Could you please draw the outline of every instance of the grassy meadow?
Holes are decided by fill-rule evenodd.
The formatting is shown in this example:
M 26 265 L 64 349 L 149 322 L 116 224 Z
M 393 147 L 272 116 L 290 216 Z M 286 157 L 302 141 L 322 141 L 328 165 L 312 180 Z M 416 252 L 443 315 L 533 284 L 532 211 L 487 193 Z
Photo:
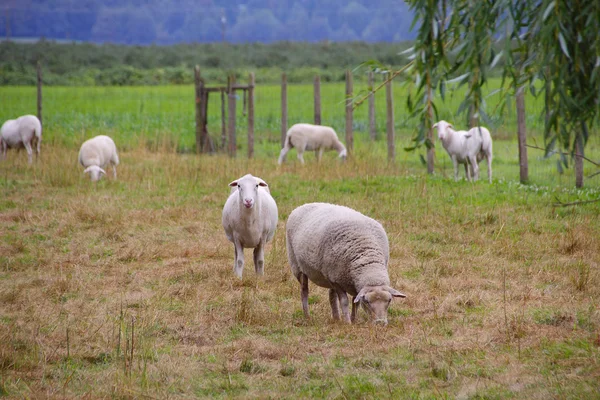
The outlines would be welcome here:
M 600 202 L 561 208 L 555 202 L 586 201 L 600 198 L 598 177 L 585 180 L 585 189 L 575 190 L 572 169 L 558 175 L 555 158 L 545 159 L 541 151 L 529 149 L 531 185 L 519 185 L 513 115 L 497 115 L 498 125 L 491 129 L 494 140 L 494 183 L 453 181 L 451 161 L 438 147 L 436 175 L 427 176 L 417 154 L 402 151 L 412 135 L 411 121 L 407 119 L 400 86 L 396 89 L 397 162 L 387 164 L 385 143 L 366 140 L 366 110 L 358 110 L 354 156 L 342 164 L 329 152 L 318 166 L 310 154 L 302 168 L 291 151 L 284 166 L 275 165 L 279 147 L 279 88 L 257 87 L 256 159 L 245 159 L 244 118 L 239 112 L 239 157 L 190 155 L 194 141 L 193 88 L 176 86 L 133 88 L 47 88 L 44 92 L 44 136 L 41 158 L 29 166 L 24 153 L 9 152 L 8 160 L 0 162 L 0 396 L 12 398 L 386 398 L 532 398 L 600 398 Z M 361 310 L 358 323 L 352 326 L 331 321 L 327 291 L 310 284 L 311 320 L 303 319 L 298 282 L 291 276 L 285 250 L 285 219 L 295 207 L 316 200 L 350 206 L 382 222 L 389 236 L 391 257 L 389 269 L 392 286 L 409 296 L 391 303 L 388 327 L 371 326 Z M 233 275 L 233 245 L 227 241 L 221 226 L 221 210 L 229 191 L 228 182 L 249 172 L 266 180 L 279 207 L 279 227 L 265 254 L 265 276 L 257 279 L 250 261 L 241 281 Z M 100 133 L 112 135 L 121 151 L 117 180 L 106 179 L 92 185 L 75 161 L 81 141 Z M 0 119 L 35 111 L 35 88 L 0 87 Z M 343 85 L 323 85 L 323 121 L 343 133 Z M 289 87 L 290 123 L 312 119 L 311 85 Z M 527 118 L 532 137 L 542 147 L 538 116 Z M 599 140 L 596 134 L 585 151 L 594 161 L 600 157 Z M 209 128 L 216 139 L 220 136 L 219 113 L 212 115 Z M 456 101 L 441 109 L 442 117 L 451 120 Z M 534 110 L 540 103 L 528 97 L 528 106 Z M 379 132 L 383 138 L 385 121 L 381 118 Z M 598 170 L 587 164 L 586 176 Z M 221 109 L 216 98 L 211 110 Z

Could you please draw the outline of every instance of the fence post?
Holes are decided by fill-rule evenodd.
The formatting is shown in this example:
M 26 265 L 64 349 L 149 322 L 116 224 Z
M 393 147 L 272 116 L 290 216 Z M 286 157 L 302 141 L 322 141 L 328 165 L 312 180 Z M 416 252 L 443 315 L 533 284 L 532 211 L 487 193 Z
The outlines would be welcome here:
M 233 87 L 235 83 L 235 76 L 231 74 L 228 78 L 227 92 L 228 96 L 228 137 L 229 150 L 228 152 L 231 157 L 236 157 L 236 104 L 235 91 Z
M 249 81 L 247 97 L 248 115 L 248 158 L 253 158 L 254 154 L 254 97 L 255 75 L 252 71 L 249 75 Z
M 42 73 L 42 68 L 41 63 L 38 59 L 37 66 L 37 116 L 40 121 L 40 122 L 43 126 L 42 113 L 42 88 L 43 84 Z
M 520 182 L 525 184 L 528 180 L 528 165 L 526 141 L 526 133 L 525 110 L 525 104 L 524 87 L 517 89 L 516 98 L 517 127 L 520 173 Z
M 368 100 L 368 108 L 369 128 L 370 138 L 372 141 L 376 141 L 376 129 L 375 106 L 375 96 L 373 91 L 374 83 L 374 74 L 371 70 L 368 75 L 368 85 L 370 93 Z
M 388 162 L 395 162 L 395 141 L 394 120 L 393 97 L 393 91 L 392 80 L 389 80 L 386 84 L 386 129 L 387 135 L 388 157 Z M 388 79 L 390 76 L 388 73 Z
M 320 76 L 316 75 L 314 79 L 314 124 L 317 125 L 321 125 L 321 99 L 320 80 Z
M 434 174 L 435 168 L 435 155 L 434 138 L 434 134 L 432 126 L 434 125 L 433 121 L 434 117 L 433 108 L 430 106 L 427 111 L 428 115 L 428 124 L 426 125 L 427 129 L 427 139 L 429 142 L 429 146 L 427 146 L 427 173 L 431 175 Z M 428 98 L 432 100 L 433 96 L 432 90 L 430 85 L 428 88 Z
M 281 110 L 282 114 L 281 117 L 281 145 L 283 148 L 285 141 L 287 130 L 288 121 L 287 102 L 287 77 L 285 73 L 282 74 L 281 91 Z
M 345 95 L 346 121 L 345 125 L 346 131 L 346 145 L 348 153 L 352 153 L 353 149 L 353 117 L 352 96 L 353 88 L 352 75 L 350 70 L 346 70 L 346 97 Z
M 195 85 L 195 121 L 196 125 L 195 129 L 196 143 L 196 153 L 200 154 L 202 150 L 202 111 L 203 93 L 202 82 L 200 73 L 200 69 L 197 64 L 194 69 Z
M 223 151 L 227 148 L 227 140 L 226 117 L 225 94 L 225 90 L 222 89 L 220 92 L 221 98 L 221 147 Z

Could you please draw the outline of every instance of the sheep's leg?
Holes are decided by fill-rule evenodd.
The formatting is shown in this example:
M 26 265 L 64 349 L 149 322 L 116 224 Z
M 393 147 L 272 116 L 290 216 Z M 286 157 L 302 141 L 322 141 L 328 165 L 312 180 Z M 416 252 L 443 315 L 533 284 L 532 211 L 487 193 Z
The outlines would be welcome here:
M 282 164 L 285 161 L 287 153 L 288 153 L 290 149 L 291 148 L 287 146 L 287 140 L 286 143 L 280 152 L 280 155 L 278 160 L 278 164 Z
M 472 176 L 474 181 L 477 181 L 479 178 L 479 164 L 478 164 L 476 156 L 472 156 L 469 160 L 470 163 L 473 171 L 472 172 Z
M 338 296 L 334 288 L 330 289 L 329 290 L 329 299 L 332 311 L 332 316 L 334 320 L 339 320 L 340 318 L 338 306 Z
M 308 278 L 306 274 L 302 273 L 300 273 L 300 277 L 299 279 L 301 287 L 301 300 L 304 314 L 306 318 L 310 318 L 309 314 L 308 303 L 308 296 L 309 292 L 308 285 Z
M 264 249 L 263 242 L 261 241 L 258 246 L 254 248 L 253 256 L 256 274 L 261 276 L 264 275 Z
M 471 168 L 470 170 L 469 165 L 468 161 L 464 164 L 465 170 L 466 179 L 469 181 L 471 181 Z
M 340 289 L 336 289 L 338 296 L 344 321 L 351 323 L 351 320 L 349 311 L 348 306 L 349 306 L 348 301 L 348 297 L 346 293 L 342 290 Z
M 357 303 L 353 302 L 355 301 L 355 297 L 353 295 L 352 299 L 352 303 L 351 318 L 351 322 L 353 323 L 355 322 L 357 313 L 358 307 Z
M 235 250 L 234 267 L 234 271 L 237 276 L 241 279 L 244 266 L 244 257 L 243 248 L 241 244 L 238 240 L 234 241 Z
M 456 157 L 457 156 L 452 156 L 452 159 L 454 170 L 455 181 L 458 181 L 458 161 Z
M 300 164 L 304 164 L 303 151 L 298 151 L 297 154 L 297 156 L 298 160 L 302 163 Z
M 111 164 L 113 171 L 113 176 L 116 181 L 117 178 L 117 173 L 116 166 L 115 164 Z
M 2 155 L 0 158 L 3 160 L 7 159 L 6 158 L 7 152 L 7 144 L 4 140 L 0 140 Z
M 30 143 L 24 143 L 24 146 L 27 152 L 28 156 L 28 161 L 31 165 L 32 161 L 32 155 L 33 151 Z
M 319 162 L 321 161 L 324 150 L 325 149 L 321 147 L 318 151 L 315 151 L 317 162 Z

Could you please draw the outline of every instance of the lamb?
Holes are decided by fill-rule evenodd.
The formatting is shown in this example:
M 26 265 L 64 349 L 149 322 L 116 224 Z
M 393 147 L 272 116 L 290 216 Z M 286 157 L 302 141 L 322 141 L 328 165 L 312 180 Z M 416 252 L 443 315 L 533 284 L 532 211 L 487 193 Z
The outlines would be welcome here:
M 322 155 L 325 150 L 336 150 L 343 161 L 347 156 L 347 151 L 344 145 L 340 142 L 334 129 L 327 126 L 315 125 L 304 123 L 294 124 L 287 132 L 284 146 L 280 153 L 278 164 L 282 164 L 285 160 L 287 154 L 294 146 L 297 150 L 297 156 L 301 163 L 304 164 L 303 152 L 314 150 L 316 155 L 317 161 L 321 160 Z
M 248 174 L 228 184 L 232 189 L 223 209 L 222 216 L 222 224 L 227 237 L 234 245 L 234 272 L 241 279 L 244 266 L 244 259 L 243 248 L 254 248 L 253 256 L 256 275 L 264 275 L 264 247 L 274 236 L 278 220 L 278 211 L 276 203 L 271 194 L 267 183 L 260 178 Z
M 32 154 L 33 152 L 32 145 L 36 147 L 36 157 L 39 156 L 42 137 L 42 128 L 41 123 L 37 117 L 33 115 L 25 115 L 13 120 L 6 120 L 0 129 L 0 146 L 2 149 L 2 159 L 6 159 L 7 149 L 12 148 L 20 149 L 24 147 L 28 155 L 28 162 L 32 164 Z
M 319 286 L 329 289 L 329 298 L 333 319 L 339 320 L 338 301 L 341 306 L 343 318 L 347 323 L 356 321 L 357 306 L 360 302 L 375 323 L 387 324 L 387 309 L 393 297 L 407 297 L 402 293 L 391 287 L 387 269 L 389 258 L 389 246 L 386 232 L 380 223 L 350 208 L 326 203 L 307 203 L 293 210 L 286 223 L 286 243 L 288 259 L 293 274 L 301 285 L 301 300 L 305 316 L 309 319 L 308 302 L 308 280 Z M 348 311 L 348 293 L 353 297 L 351 317 Z
M 492 145 L 490 133 L 485 127 L 476 127 L 468 131 L 457 131 L 453 129 L 453 125 L 443 120 L 442 120 L 432 126 L 438 129 L 438 137 L 441 141 L 443 146 L 451 158 L 454 166 L 454 170 L 455 180 L 458 180 L 458 164 L 464 164 L 465 168 L 465 172 L 468 180 L 478 180 L 479 176 L 479 161 L 486 157 L 488 164 L 488 179 L 491 184 L 492 172 L 491 168 L 492 156 Z
M 81 146 L 78 158 L 80 164 L 85 167 L 84 174 L 89 173 L 92 181 L 95 182 L 99 180 L 106 172 L 103 168 L 110 164 L 113 170 L 113 175 L 116 180 L 117 174 L 116 167 L 119 163 L 119 159 L 115 143 L 109 136 L 103 135 L 99 135 L 84 142 Z

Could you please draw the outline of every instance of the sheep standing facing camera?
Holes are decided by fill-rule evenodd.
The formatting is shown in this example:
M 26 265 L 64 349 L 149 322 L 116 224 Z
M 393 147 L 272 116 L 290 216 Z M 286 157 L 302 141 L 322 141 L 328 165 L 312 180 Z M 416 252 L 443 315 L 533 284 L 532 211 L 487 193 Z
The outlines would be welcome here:
M 300 123 L 294 125 L 287 131 L 284 146 L 281 151 L 278 161 L 279 165 L 285 160 L 286 156 L 290 149 L 295 147 L 297 151 L 297 156 L 301 163 L 304 164 L 303 153 L 306 151 L 315 151 L 317 162 L 321 160 L 322 155 L 325 150 L 335 150 L 339 153 L 339 157 L 344 161 L 347 156 L 347 151 L 344 145 L 340 142 L 334 129 L 327 126 L 315 125 L 304 123 Z
M 390 282 L 387 268 L 389 257 L 389 246 L 386 233 L 380 223 L 348 207 L 324 203 L 308 203 L 293 210 L 286 223 L 286 239 L 287 253 L 292 272 L 301 285 L 301 298 L 304 314 L 308 319 L 308 280 L 329 290 L 329 297 L 333 319 L 340 320 L 338 301 L 341 306 L 343 319 L 348 322 L 355 321 L 358 303 L 362 303 L 375 323 L 387 324 L 387 309 L 393 297 L 406 297 L 402 293 L 390 287 Z M 352 315 L 349 314 L 347 293 L 353 296 Z
M 78 158 L 80 164 L 85 167 L 84 174 L 89 172 L 92 182 L 98 181 L 107 172 L 102 168 L 106 168 L 110 164 L 113 170 L 113 175 L 116 180 L 117 174 L 116 167 L 119 163 L 119 159 L 114 141 L 109 137 L 105 135 L 99 135 L 84 142 L 81 146 Z
M 6 159 L 7 148 L 25 148 L 28 155 L 28 162 L 32 164 L 32 157 L 33 151 L 32 144 L 36 149 L 36 155 L 39 157 L 42 137 L 42 128 L 41 123 L 37 117 L 33 115 L 25 115 L 13 120 L 6 120 L 0 129 L 0 145 L 2 152 L 2 159 Z
M 253 254 L 255 271 L 258 275 L 264 275 L 264 245 L 273 238 L 276 229 L 278 218 L 278 211 L 276 203 L 271 195 L 267 183 L 260 178 L 248 174 L 228 184 L 232 189 L 223 209 L 222 216 L 222 223 L 227 237 L 234 245 L 234 272 L 241 279 L 244 263 L 243 248 L 254 248 Z

